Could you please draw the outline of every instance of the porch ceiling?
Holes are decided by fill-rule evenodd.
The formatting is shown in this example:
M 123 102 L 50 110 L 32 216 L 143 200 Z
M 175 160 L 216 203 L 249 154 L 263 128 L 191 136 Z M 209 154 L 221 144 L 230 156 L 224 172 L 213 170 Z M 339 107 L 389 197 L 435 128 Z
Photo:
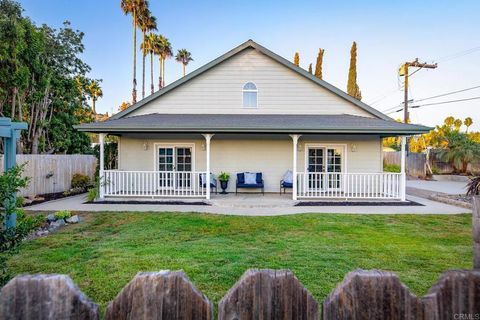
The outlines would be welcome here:
M 75 126 L 80 131 L 104 133 L 142 133 L 146 132 L 179 133 L 256 133 L 337 134 L 377 134 L 385 136 L 394 135 L 408 135 L 429 132 L 432 128 L 420 125 L 406 124 L 387 120 L 349 115 L 294 115 L 240 114 L 236 115 L 230 114 L 148 114 L 146 115 L 135 116 Z

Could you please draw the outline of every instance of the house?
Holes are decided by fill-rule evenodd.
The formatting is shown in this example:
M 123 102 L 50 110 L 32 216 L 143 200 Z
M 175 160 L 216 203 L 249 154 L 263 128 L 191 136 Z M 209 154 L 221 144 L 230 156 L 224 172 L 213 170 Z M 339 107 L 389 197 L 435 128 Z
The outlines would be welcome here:
M 229 172 L 231 176 L 228 191 L 233 193 L 236 188 L 236 174 L 244 172 L 262 172 L 265 192 L 279 192 L 280 180 L 289 169 L 293 174 L 291 193 L 292 199 L 315 198 L 349 199 L 353 198 L 405 200 L 405 174 L 404 165 L 401 173 L 383 173 L 382 152 L 382 137 L 401 136 L 404 155 L 406 136 L 428 132 L 431 128 L 419 125 L 398 123 L 380 112 L 313 75 L 253 41 L 249 40 L 230 51 L 105 121 L 77 126 L 79 130 L 99 134 L 102 151 L 105 134 L 119 136 L 119 170 L 105 170 L 101 160 L 101 182 L 100 198 L 125 197 L 202 197 L 210 200 L 212 192 L 202 180 L 211 173 Z M 242 189 L 241 192 L 258 192 L 258 189 Z

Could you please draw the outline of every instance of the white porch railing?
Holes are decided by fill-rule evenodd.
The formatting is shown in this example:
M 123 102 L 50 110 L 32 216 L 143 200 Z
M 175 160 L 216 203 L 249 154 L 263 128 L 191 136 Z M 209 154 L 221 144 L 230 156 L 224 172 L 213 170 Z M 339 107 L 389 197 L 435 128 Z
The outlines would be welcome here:
M 297 173 L 297 198 L 340 198 L 347 199 L 351 198 L 356 199 L 401 199 L 402 195 L 401 184 L 401 173 L 309 173 Z
M 201 175 L 206 176 L 206 172 L 184 172 L 162 171 L 132 171 L 110 170 L 103 170 L 104 177 L 101 182 L 101 188 L 103 188 L 103 195 L 110 197 L 206 197 L 207 190 L 200 181 Z

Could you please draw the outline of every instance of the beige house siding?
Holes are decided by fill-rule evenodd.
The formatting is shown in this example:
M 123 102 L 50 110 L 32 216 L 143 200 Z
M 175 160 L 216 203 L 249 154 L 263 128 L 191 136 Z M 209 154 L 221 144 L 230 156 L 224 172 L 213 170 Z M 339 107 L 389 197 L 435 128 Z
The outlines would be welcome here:
M 292 168 L 293 157 L 292 150 L 292 140 L 288 138 L 277 140 L 241 139 L 230 140 L 224 139 L 217 139 L 213 137 L 211 144 L 211 170 L 216 176 L 222 171 L 229 172 L 232 176 L 228 186 L 230 192 L 235 190 L 235 173 L 248 171 L 253 172 L 263 172 L 266 192 L 279 192 L 279 181 L 285 172 Z M 333 136 L 324 139 L 300 139 L 300 150 L 297 149 L 298 163 L 297 171 L 301 172 L 305 171 L 305 154 L 309 145 L 340 145 L 345 147 L 346 172 L 355 173 L 383 172 L 381 141 L 379 136 Z M 206 152 L 202 147 L 204 140 L 184 140 L 141 139 L 121 137 L 119 144 L 119 170 L 145 171 L 156 170 L 156 146 L 161 145 L 187 145 L 191 144 L 194 148 L 194 166 L 196 171 L 206 171 Z M 147 150 L 143 147 L 147 143 Z M 250 190 L 242 190 L 243 193 Z
M 358 107 L 291 70 L 263 54 L 253 49 L 247 49 L 220 64 L 185 83 L 127 115 L 127 117 L 151 113 L 212 114 L 349 114 L 369 117 L 373 117 L 370 113 Z M 242 89 L 246 82 L 252 82 L 256 84 L 258 91 L 258 108 L 244 108 Z

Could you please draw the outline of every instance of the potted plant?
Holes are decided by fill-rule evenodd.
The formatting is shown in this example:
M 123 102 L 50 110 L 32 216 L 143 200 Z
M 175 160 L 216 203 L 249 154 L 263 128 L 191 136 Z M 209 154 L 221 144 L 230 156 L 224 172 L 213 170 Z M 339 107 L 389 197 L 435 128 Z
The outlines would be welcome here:
M 220 182 L 222 191 L 221 194 L 225 194 L 228 193 L 224 190 L 226 190 L 228 186 L 228 182 L 230 177 L 230 174 L 225 172 L 221 172 L 218 178 L 218 179 Z

